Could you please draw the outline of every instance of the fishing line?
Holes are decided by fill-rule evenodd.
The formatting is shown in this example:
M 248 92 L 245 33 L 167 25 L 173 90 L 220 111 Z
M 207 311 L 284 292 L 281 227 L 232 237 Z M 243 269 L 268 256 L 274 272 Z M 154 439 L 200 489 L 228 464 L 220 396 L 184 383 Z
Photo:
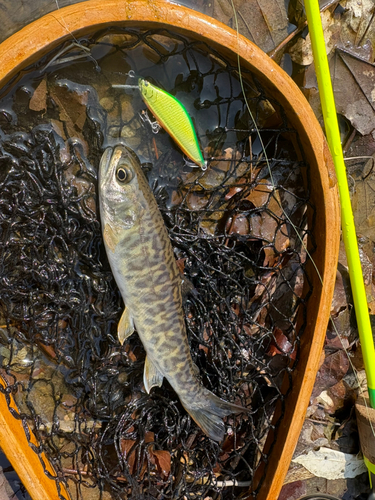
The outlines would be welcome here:
M 62 15 L 61 20 L 62 18 L 62 23 L 54 16 L 53 15 L 53 13 L 51 14 L 58 23 L 64 28 L 66 29 L 66 30 L 72 37 L 77 44 L 80 45 L 79 41 L 69 29 Z M 60 6 L 59 8 L 58 0 L 55 0 L 56 6 L 58 11 L 60 11 Z
M 255 120 L 247 99 L 244 87 L 239 52 L 239 31 L 237 14 L 233 0 L 230 0 L 233 12 L 236 29 L 237 43 L 237 62 L 240 84 L 246 107 L 252 120 L 264 154 L 272 186 L 274 190 L 276 189 L 266 149 L 257 124 Z M 334 331 L 338 338 L 347 357 L 354 374 L 358 387 L 360 393 L 367 409 L 368 407 L 360 381 L 357 375 L 357 371 L 344 344 L 343 340 L 334 322 L 334 317 L 330 314 L 330 321 Z M 294 230 L 297 237 L 315 269 L 319 280 L 323 287 L 323 279 L 315 262 L 307 248 L 296 227 L 277 199 L 278 198 L 274 198 L 288 221 Z M 375 431 L 370 420 L 371 428 L 375 437 Z
M 53 12 L 49 14 L 71 35 L 74 40 L 74 43 L 78 46 L 85 52 L 87 53 L 87 56 L 94 61 L 95 66 L 98 72 L 99 70 L 100 72 L 100 67 L 97 61 L 92 55 L 90 50 L 79 42 L 79 41 L 70 30 L 65 21 L 63 17 L 64 16 L 61 16 L 61 20 L 62 22 L 54 16 Z M 58 11 L 60 11 L 61 10 L 57 0 L 55 0 L 56 6 Z M 44 68 L 45 70 L 49 66 L 52 61 L 50 61 L 50 63 Z M 62 54 L 59 54 L 55 57 L 57 57 Z M 87 51 L 88 51 L 90 52 L 88 54 Z

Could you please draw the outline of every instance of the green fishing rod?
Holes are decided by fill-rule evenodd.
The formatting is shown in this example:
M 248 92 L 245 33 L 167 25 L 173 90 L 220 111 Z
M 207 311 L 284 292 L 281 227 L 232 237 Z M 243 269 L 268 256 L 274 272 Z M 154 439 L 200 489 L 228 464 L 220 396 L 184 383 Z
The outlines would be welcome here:
M 346 252 L 353 298 L 367 381 L 370 406 L 375 409 L 375 352 L 367 301 L 361 265 L 353 215 L 342 148 L 341 143 L 336 109 L 325 44 L 318 0 L 305 0 L 305 6 L 317 78 L 327 140 L 333 159 L 338 183 L 341 208 L 342 233 Z M 365 456 L 365 462 L 370 474 L 375 474 L 375 464 L 371 462 Z

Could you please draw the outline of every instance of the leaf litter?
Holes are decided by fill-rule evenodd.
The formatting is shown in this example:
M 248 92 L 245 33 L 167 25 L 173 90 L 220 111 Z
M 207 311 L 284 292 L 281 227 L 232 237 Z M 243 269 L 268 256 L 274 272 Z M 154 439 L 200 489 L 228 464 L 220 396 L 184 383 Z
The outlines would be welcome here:
M 335 97 L 340 123 L 345 156 L 349 158 L 346 163 L 360 250 L 360 255 L 371 321 L 375 324 L 374 262 L 375 246 L 375 177 L 373 161 L 367 157 L 375 158 L 375 66 L 374 62 L 375 46 L 375 6 L 372 0 L 345 0 L 331 3 L 327 8 L 321 3 L 322 19 Z M 353 409 L 355 401 L 366 387 L 363 360 L 360 347 L 345 253 L 341 247 L 339 259 L 335 292 L 332 305 L 332 322 L 328 327 L 324 349 L 320 362 L 320 368 L 301 435 L 294 457 L 300 456 L 303 461 L 309 452 L 319 453 L 319 448 L 324 447 L 355 458 L 359 450 L 359 441 Z M 305 19 L 303 5 L 298 1 L 290 1 L 288 13 L 289 18 L 297 27 L 294 33 L 273 52 L 277 60 L 286 55 L 292 59 L 292 76 L 300 87 L 309 101 L 319 121 L 323 124 L 309 34 L 307 30 L 303 31 Z M 292 464 L 286 480 L 287 484 L 280 495 L 280 500 L 299 498 L 303 494 L 315 492 L 318 478 L 310 479 L 313 474 L 300 465 Z M 320 491 L 330 493 L 329 484 L 338 484 L 335 494 L 352 500 L 369 489 L 367 474 L 360 475 L 361 480 L 354 482 L 339 478 L 338 473 L 320 487 Z M 362 469 L 354 470 L 353 474 L 360 474 Z

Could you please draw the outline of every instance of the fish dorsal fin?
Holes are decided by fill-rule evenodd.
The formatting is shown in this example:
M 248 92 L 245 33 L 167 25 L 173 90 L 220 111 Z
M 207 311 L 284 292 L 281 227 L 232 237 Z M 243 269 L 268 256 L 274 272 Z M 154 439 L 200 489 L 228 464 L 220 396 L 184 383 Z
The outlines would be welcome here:
M 129 310 L 126 306 L 118 324 L 117 333 L 118 331 L 118 337 L 121 344 L 122 345 L 126 339 L 127 338 L 134 332 L 134 324 L 133 319 L 130 314 Z
M 163 380 L 163 374 L 157 369 L 148 356 L 146 356 L 144 372 L 144 385 L 147 393 L 150 393 L 151 388 L 155 386 L 161 387 Z

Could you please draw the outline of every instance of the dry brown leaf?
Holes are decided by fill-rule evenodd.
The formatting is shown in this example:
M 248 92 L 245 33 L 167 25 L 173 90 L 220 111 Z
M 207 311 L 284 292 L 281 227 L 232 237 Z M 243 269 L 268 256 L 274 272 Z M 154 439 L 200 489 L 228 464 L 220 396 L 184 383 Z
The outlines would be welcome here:
M 230 217 L 227 222 L 226 227 L 226 233 L 229 235 L 235 234 L 242 235 L 248 235 L 250 230 L 249 222 L 247 216 L 243 214 L 237 214 L 233 217 Z
M 290 243 L 285 223 L 279 227 L 279 220 L 283 215 L 283 210 L 279 194 L 272 184 L 263 179 L 251 192 L 245 199 L 252 202 L 254 206 L 258 208 L 266 206 L 268 210 L 252 216 L 249 221 L 251 229 L 250 234 L 256 238 L 262 240 L 271 246 L 264 247 L 265 258 L 264 265 L 270 267 L 274 266 L 279 257 L 278 253 L 288 248 Z M 271 245 L 273 244 L 275 249 Z
M 154 441 L 155 437 L 154 438 L 154 433 L 150 431 L 147 431 L 145 434 L 145 443 L 149 443 Z
M 372 161 L 370 160 L 363 169 L 357 172 L 351 173 L 352 178 L 355 182 L 355 188 L 352 197 L 352 203 L 355 223 L 357 232 L 375 242 L 375 170 L 365 179 L 363 179 L 363 172 L 369 171 L 372 166 Z M 372 149 L 373 152 L 373 145 L 371 145 Z
M 79 93 L 71 91 L 66 85 L 54 85 L 50 90 L 50 95 L 58 107 L 59 109 L 59 117 L 62 122 L 65 122 L 66 129 L 69 137 L 80 137 L 84 125 L 87 117 L 86 112 L 89 95 L 88 91 Z
M 32 97 L 31 98 L 29 104 L 29 108 L 34 111 L 42 111 L 46 109 L 47 107 L 47 81 L 46 76 L 39 84 L 35 90 Z
M 316 380 L 313 391 L 313 397 L 315 397 L 324 391 L 337 384 L 346 374 L 350 366 L 347 354 L 345 351 L 340 349 L 334 353 L 327 355 L 317 374 Z
M 55 119 L 51 119 L 51 123 L 54 130 L 57 134 L 65 140 L 67 139 L 64 129 L 63 124 L 61 121 Z
M 135 440 L 126 439 L 122 439 L 120 443 L 120 445 L 122 453 L 128 464 L 129 470 L 132 475 L 135 471 L 135 463 L 136 455 L 133 451 L 131 454 L 131 451 L 136 442 Z
M 190 210 L 201 210 L 207 206 L 210 197 L 209 193 L 204 192 L 200 191 L 191 191 L 186 197 L 186 201 L 187 205 Z
M 308 34 L 306 38 L 298 37 L 295 44 L 288 51 L 293 61 L 294 62 L 300 65 L 307 66 L 313 63 L 313 58 L 310 35 Z M 327 55 L 331 53 L 337 42 L 337 37 L 340 27 L 336 22 L 330 11 L 327 10 L 321 13 L 321 16 Z
M 337 111 L 346 117 L 351 123 L 362 135 L 366 135 L 372 132 L 375 128 L 375 65 L 346 50 L 341 50 L 337 49 L 335 59 L 333 84 L 334 88 Z
M 130 473 L 135 474 L 141 465 L 139 476 L 142 480 L 148 466 L 145 459 L 142 464 L 137 463 L 137 455 L 135 448 L 137 441 L 130 439 L 122 439 L 120 443 L 120 447 L 125 460 L 127 461 Z M 147 431 L 145 434 L 144 442 L 149 443 L 154 441 L 154 433 Z M 153 453 L 153 447 L 151 447 L 151 453 Z M 167 459 L 164 456 L 164 461 Z M 163 463 L 164 467 L 167 464 Z
M 176 263 L 179 270 L 182 275 L 184 274 L 184 271 L 186 258 L 183 258 L 176 260 Z
M 273 49 L 287 36 L 288 20 L 285 4 L 282 0 L 234 0 L 234 4 L 237 14 L 239 32 L 251 40 L 263 50 L 267 52 Z M 218 0 L 213 2 L 213 17 L 226 24 L 234 28 L 234 15 L 231 0 Z
M 171 469 L 171 456 L 169 452 L 165 450 L 157 450 L 152 452 L 153 456 L 155 457 L 155 461 L 158 469 L 160 473 L 164 475 L 167 478 L 169 474 Z
M 285 335 L 282 330 L 276 327 L 273 333 L 273 337 L 274 337 L 267 354 L 270 356 L 273 356 L 277 354 L 288 355 L 290 359 L 295 360 L 296 356 L 296 350 L 295 348 Z
M 227 201 L 230 200 L 233 196 L 244 189 L 245 188 L 239 185 L 240 184 L 244 184 L 248 181 L 247 180 L 246 178 L 242 178 L 238 180 L 235 186 L 231 187 L 225 197 L 226 202 Z

